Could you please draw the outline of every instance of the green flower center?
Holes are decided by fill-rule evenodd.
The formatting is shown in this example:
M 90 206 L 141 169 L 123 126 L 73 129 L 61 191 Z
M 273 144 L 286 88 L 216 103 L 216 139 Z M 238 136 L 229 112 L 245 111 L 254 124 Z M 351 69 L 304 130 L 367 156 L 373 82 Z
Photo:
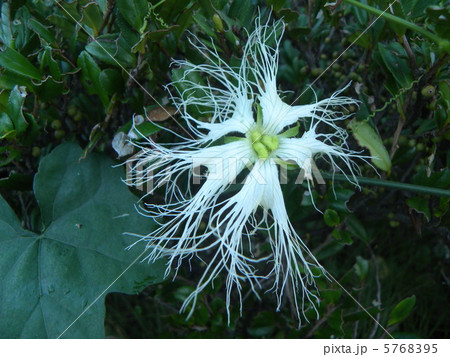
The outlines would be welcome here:
M 264 135 L 262 131 L 258 128 L 251 132 L 249 137 L 251 141 L 253 149 L 260 159 L 266 159 L 269 157 L 270 153 L 277 149 L 279 145 L 279 140 L 277 136 Z

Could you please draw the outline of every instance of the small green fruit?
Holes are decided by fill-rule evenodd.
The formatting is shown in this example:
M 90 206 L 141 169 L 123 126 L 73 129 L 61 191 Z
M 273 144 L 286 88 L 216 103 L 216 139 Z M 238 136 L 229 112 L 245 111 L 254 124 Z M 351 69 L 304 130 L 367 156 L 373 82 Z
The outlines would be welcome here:
M 82 112 L 78 111 L 74 117 L 73 119 L 77 122 L 81 120 L 83 116 Z
M 53 120 L 51 123 L 51 128 L 55 130 L 56 130 L 60 129 L 62 125 L 60 120 Z
M 68 107 L 67 114 L 72 117 L 77 113 L 77 107 L 75 105 L 71 105 Z
M 38 157 L 39 157 L 41 153 L 41 149 L 39 147 L 35 146 L 32 149 L 32 156 L 37 158 Z
M 434 96 L 435 92 L 435 87 L 431 85 L 428 85 L 423 88 L 422 87 L 421 93 L 424 98 L 430 98 Z
M 66 134 L 64 130 L 57 130 L 54 133 L 54 137 L 58 140 L 62 140 L 60 139 L 64 138 L 65 134 Z
M 312 76 L 317 77 L 322 74 L 323 70 L 322 68 L 313 68 L 311 71 Z

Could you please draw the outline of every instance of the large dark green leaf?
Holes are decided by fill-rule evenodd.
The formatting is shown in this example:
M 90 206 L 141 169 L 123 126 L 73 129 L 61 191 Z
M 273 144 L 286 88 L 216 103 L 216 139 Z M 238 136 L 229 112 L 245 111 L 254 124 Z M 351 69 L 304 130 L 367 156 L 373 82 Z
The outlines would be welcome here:
M 92 34 L 94 37 L 98 36 L 103 20 L 100 8 L 95 2 L 90 2 L 82 8 L 82 23 L 84 24 L 92 30 Z
M 33 66 L 28 60 L 28 59 L 15 50 L 8 47 L 4 51 L 0 52 L 0 67 L 3 67 L 11 71 L 26 77 L 29 77 L 33 79 L 40 80 L 41 78 L 41 74 L 36 67 Z
M 275 12 L 277 12 L 285 5 L 286 1 L 287 0 L 266 0 L 267 5 L 272 8 Z
M 22 229 L 19 220 L 0 196 L 0 244 L 2 253 L 0 257 L 0 336 L 4 338 L 56 338 L 91 304 L 95 303 L 61 336 L 69 338 L 100 338 L 104 336 L 104 294 L 113 291 L 131 293 L 136 292 L 137 288 L 162 280 L 164 270 L 162 264 L 132 264 L 143 251 L 143 247 L 125 250 L 136 239 L 122 233 L 129 231 L 148 234 L 153 228 L 154 222 L 137 214 L 133 205 L 135 198 L 120 180 L 120 169 L 112 169 L 112 162 L 104 156 L 93 154 L 81 161 L 82 150 L 74 144 L 67 143 L 58 147 L 42 161 L 34 183 L 35 193 L 40 206 L 45 228 L 40 235 Z
M 96 41 L 89 43 L 85 48 L 91 55 L 104 62 L 115 66 L 124 67 L 135 67 L 136 58 L 131 54 L 131 46 L 135 43 L 128 43 L 121 34 L 109 34 L 105 35 L 99 36 Z
M 239 20 L 239 24 L 240 24 L 245 27 L 249 26 L 251 22 L 254 9 L 252 2 L 248 1 L 234 1 L 231 5 L 228 14 L 229 17 Z
M 400 44 L 394 42 L 387 45 L 381 44 L 383 43 L 378 43 L 378 49 L 382 59 L 387 68 L 392 75 L 395 79 L 399 88 L 405 88 L 409 87 L 412 81 L 412 74 L 410 65 L 407 59 L 406 52 Z
M 139 31 L 142 27 L 144 23 L 145 16 L 147 15 L 149 4 L 147 0 L 137 0 L 133 1 L 118 1 L 116 4 L 119 10 L 122 15 L 126 20 L 134 29 Z
M 106 108 L 109 104 L 109 100 L 106 92 L 100 80 L 100 75 L 101 73 L 100 68 L 91 56 L 86 51 L 82 51 L 78 58 L 77 62 L 78 66 L 82 68 L 82 80 L 83 84 L 87 90 L 91 94 L 98 94 L 101 100 L 104 107 Z
M 55 39 L 54 35 L 50 29 L 46 27 L 35 19 L 33 18 L 28 22 L 28 26 L 35 32 L 36 32 L 41 40 L 43 40 L 49 44 L 53 44 L 56 43 L 56 39 Z

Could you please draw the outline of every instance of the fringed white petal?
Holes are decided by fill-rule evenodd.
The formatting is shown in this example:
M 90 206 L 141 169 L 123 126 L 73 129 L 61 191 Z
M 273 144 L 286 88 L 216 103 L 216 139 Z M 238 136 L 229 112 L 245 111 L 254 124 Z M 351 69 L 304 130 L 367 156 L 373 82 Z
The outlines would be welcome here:
M 196 135 L 201 143 L 211 142 L 232 132 L 245 133 L 254 122 L 252 110 L 253 100 L 252 89 L 247 78 L 247 71 L 245 60 L 238 69 L 233 68 L 220 58 L 215 47 L 211 50 L 201 43 L 197 44 L 191 41 L 192 45 L 202 53 L 208 63 L 196 65 L 186 61 L 174 61 L 174 64 L 178 65 L 184 69 L 182 77 L 170 84 L 178 91 L 179 97 L 172 97 L 172 100 L 182 114 L 189 127 Z M 206 122 L 195 119 L 189 113 L 189 106 L 195 106 L 210 120 Z M 197 76 L 207 76 L 207 84 L 202 84 L 193 81 L 189 78 Z M 183 91 L 178 89 L 177 84 L 181 84 Z M 206 134 L 200 129 L 206 129 Z
M 264 114 L 264 126 L 265 132 L 269 135 L 275 135 L 281 133 L 284 128 L 295 123 L 301 119 L 308 118 L 312 118 L 311 124 L 322 122 L 332 127 L 336 130 L 341 130 L 334 122 L 347 119 L 350 115 L 342 113 L 338 109 L 348 105 L 358 105 L 357 101 L 351 98 L 343 96 L 337 96 L 349 86 L 347 86 L 341 90 L 335 93 L 329 98 L 317 102 L 313 104 L 305 105 L 298 105 L 292 106 L 284 103 L 278 94 L 275 85 L 271 84 L 258 98 Z
M 231 184 L 235 182 L 237 176 L 244 168 L 254 154 L 248 141 L 240 140 L 225 145 L 210 147 L 194 151 L 170 150 L 170 156 L 166 154 L 169 150 L 164 150 L 156 144 L 144 153 L 142 159 L 135 162 L 135 169 L 139 167 L 140 173 L 147 168 L 152 168 L 152 174 L 146 173 L 147 178 L 154 178 L 161 184 L 166 185 L 166 204 L 146 204 L 142 210 L 144 214 L 156 219 L 162 219 L 166 222 L 161 222 L 160 227 L 147 236 L 141 237 L 140 241 L 145 241 L 150 252 L 146 259 L 154 261 L 164 255 L 169 258 L 166 274 L 169 274 L 171 267 L 179 267 L 184 259 L 196 256 L 201 252 L 208 251 L 214 249 L 214 256 L 209 263 L 204 276 L 200 281 L 195 294 L 184 304 L 185 308 L 191 299 L 196 299 L 196 295 L 224 269 L 235 269 L 250 278 L 253 273 L 245 257 L 237 254 L 234 246 L 227 243 L 225 239 L 218 239 L 218 227 L 211 225 L 218 218 L 215 212 L 228 204 L 221 196 Z M 195 166 L 203 166 L 207 168 L 206 180 L 201 186 L 198 192 L 191 196 L 190 189 L 187 195 L 176 194 L 176 183 L 179 176 L 187 172 L 191 175 Z M 206 229 L 200 229 L 202 222 L 209 222 Z
M 312 179 L 311 170 L 311 160 L 319 156 L 330 162 L 333 172 L 339 171 L 345 175 L 349 181 L 359 187 L 356 175 L 361 173 L 359 167 L 353 160 L 355 157 L 363 160 L 368 157 L 360 155 L 360 153 L 348 149 L 345 141 L 342 141 L 342 131 L 330 134 L 318 134 L 312 129 L 304 133 L 301 138 L 281 138 L 279 147 L 276 153 L 279 158 L 286 161 L 294 161 L 301 169 L 305 170 L 305 176 Z M 336 159 L 341 159 L 345 167 L 338 166 Z
M 257 161 L 245 181 L 240 191 L 233 196 L 223 201 L 219 209 L 210 217 L 207 230 L 214 233 L 215 239 L 215 254 L 208 263 L 205 271 L 195 291 L 184 302 L 182 309 L 186 309 L 191 303 L 194 307 L 199 293 L 216 278 L 220 271 L 226 270 L 228 274 L 226 281 L 226 304 L 229 318 L 231 302 L 231 293 L 234 287 L 239 295 L 242 308 L 241 282 L 249 282 L 254 293 L 258 295 L 255 287 L 259 285 L 259 276 L 253 264 L 267 258 L 253 259 L 251 236 L 257 229 L 259 225 L 254 215 L 259 206 L 266 186 L 261 183 L 261 171 L 262 161 Z
M 279 94 L 276 84 L 276 77 L 278 69 L 279 55 L 279 44 L 284 31 L 284 25 L 280 20 L 270 26 L 267 24 L 261 25 L 259 18 L 255 21 L 256 29 L 250 36 L 246 47 L 250 54 L 249 67 L 256 80 L 254 84 L 258 89 L 258 93 L 257 97 L 263 112 L 263 119 L 264 133 L 268 135 L 277 135 L 286 127 L 293 124 L 299 120 L 305 118 L 311 118 L 320 121 L 325 121 L 330 125 L 334 125 L 333 121 L 345 119 L 347 116 L 336 110 L 346 105 L 357 104 L 353 98 L 337 96 L 348 87 L 348 85 L 339 91 L 333 94 L 330 98 L 307 105 L 289 105 L 284 103 Z M 274 43 L 273 46 L 269 46 L 270 41 Z
M 314 310 L 319 301 L 316 295 L 309 290 L 315 290 L 315 275 L 312 270 L 314 268 L 325 276 L 325 271 L 321 270 L 320 265 L 295 231 L 290 222 L 286 209 L 278 175 L 278 168 L 272 160 L 268 160 L 264 166 L 264 177 L 267 182 L 261 204 L 266 211 L 266 216 L 270 216 L 273 221 L 273 229 L 269 230 L 270 241 L 273 253 L 273 275 L 275 280 L 273 288 L 277 295 L 278 299 L 278 309 L 280 308 L 283 294 L 287 288 L 287 284 L 291 285 L 293 293 L 293 299 L 299 321 L 301 320 L 301 312 L 306 317 L 304 314 L 306 301 L 310 302 Z M 299 304 L 297 293 L 303 296 Z

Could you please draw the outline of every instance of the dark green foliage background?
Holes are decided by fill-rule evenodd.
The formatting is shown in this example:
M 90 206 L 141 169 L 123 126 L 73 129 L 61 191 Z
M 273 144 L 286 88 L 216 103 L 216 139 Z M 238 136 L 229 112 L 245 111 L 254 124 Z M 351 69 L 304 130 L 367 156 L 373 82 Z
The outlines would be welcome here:
M 128 132 L 134 114 L 150 113 L 152 119 L 176 132 L 182 132 L 174 120 L 152 110 L 160 103 L 170 110 L 169 96 L 164 86 L 181 74 L 169 66 L 173 58 L 201 62 L 202 58 L 187 41 L 189 31 L 206 43 L 214 41 L 222 57 L 229 63 L 238 65 L 248 32 L 252 30 L 257 15 L 276 18 L 283 17 L 287 25 L 280 49 L 279 86 L 289 104 L 305 91 L 295 104 L 310 104 L 315 98 L 307 86 L 312 85 L 321 100 L 352 81 L 352 85 L 343 93 L 361 100 L 360 108 L 350 107 L 356 119 L 370 124 L 380 145 L 390 154 L 389 168 L 377 175 L 370 166 L 361 162 L 363 176 L 376 180 L 363 182 L 361 192 L 344 181 L 336 180 L 334 185 L 316 186 L 313 199 L 324 215 L 315 210 L 303 186 L 289 185 L 284 186 L 287 208 L 293 225 L 320 262 L 336 280 L 318 279 L 321 301 L 319 318 L 307 311 L 310 322 L 299 327 L 287 293 L 281 311 L 275 312 L 276 301 L 271 293 L 262 294 L 260 300 L 244 291 L 244 308 L 242 318 L 236 305 L 228 326 L 221 280 L 203 293 L 192 318 L 187 321 L 178 311 L 183 301 L 194 288 L 203 268 L 199 262 L 184 266 L 178 275 L 161 283 L 162 267 L 139 267 L 152 279 L 131 279 L 116 292 L 106 296 L 106 315 L 102 299 L 95 307 L 95 329 L 91 330 L 75 325 L 71 337 L 97 337 L 103 334 L 101 323 L 103 317 L 106 335 L 123 338 L 201 337 L 208 338 L 260 337 L 285 338 L 379 338 L 388 336 L 355 302 L 354 298 L 395 337 L 449 338 L 448 305 L 450 280 L 448 214 L 450 176 L 448 166 L 450 82 L 448 76 L 448 49 L 436 40 L 448 36 L 449 6 L 443 1 L 398 1 L 390 11 L 391 15 L 427 30 L 431 37 L 411 30 L 400 23 L 379 18 L 366 32 L 367 25 L 377 16 L 344 0 L 335 6 L 325 6 L 326 1 L 257 0 L 233 1 L 224 0 L 52 1 L 13 0 L 1 2 L 0 44 L 0 192 L 19 218 L 16 227 L 19 236 L 39 237 L 54 217 L 44 207 L 55 199 L 52 190 L 35 190 L 46 186 L 36 174 L 39 166 L 56 167 L 50 177 L 58 177 L 79 159 L 104 167 L 123 162 L 112 149 L 111 140 L 120 131 Z M 175 136 L 162 132 L 154 125 L 147 123 L 140 129 L 160 142 L 175 141 Z M 89 171 L 92 187 L 102 184 L 105 191 L 117 192 L 113 183 Z M 105 215 L 94 229 L 102 232 L 111 225 L 111 216 Z M 360 2 L 384 10 L 389 2 L 383 0 L 370 0 Z M 15 256 L 1 244 L 4 267 Z M 88 303 L 94 298 L 91 285 L 87 282 L 84 298 Z M 0 324 L 0 336 L 20 337 L 20 333 L 7 333 L 7 326 Z M 56 330 L 44 336 L 35 330 L 25 336 L 56 337 Z M 136 190 L 126 198 L 126 202 L 137 201 L 141 192 Z M 12 312 L 4 307 L 2 321 L 10 321 Z M 106 287 L 111 281 L 98 275 L 96 282 Z M 63 180 L 61 192 L 73 190 L 69 182 Z M 5 203 L 0 203 L 8 218 L 14 216 Z M 2 275 L 3 295 L 10 277 Z M 13 283 L 24 289 L 26 282 L 17 278 Z M 118 178 L 125 172 L 122 166 L 114 169 Z M 70 146 L 72 151 L 67 156 L 57 157 Z M 392 187 L 383 187 L 383 180 L 393 181 Z M 88 189 L 80 199 L 90 201 Z M 260 236 L 261 250 L 265 249 L 264 236 Z M 351 139 L 352 148 L 359 148 L 356 139 Z M 141 290 L 137 296 L 122 294 Z M 117 254 L 125 255 L 122 244 Z M 137 225 L 129 221 L 130 232 Z M 63 329 L 63 320 L 55 329 Z M 124 198 L 116 202 L 119 209 Z

